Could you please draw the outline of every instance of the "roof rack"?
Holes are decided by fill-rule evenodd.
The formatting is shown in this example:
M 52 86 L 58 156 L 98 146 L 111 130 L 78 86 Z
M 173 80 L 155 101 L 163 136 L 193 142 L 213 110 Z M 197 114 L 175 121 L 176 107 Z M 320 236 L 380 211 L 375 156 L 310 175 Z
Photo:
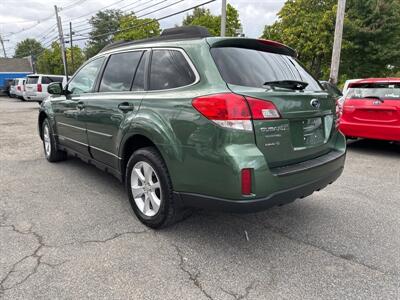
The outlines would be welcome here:
M 169 28 L 162 31 L 161 35 L 157 37 L 139 40 L 129 41 L 118 41 L 104 47 L 99 53 L 109 50 L 123 46 L 135 45 L 140 44 L 156 41 L 182 40 L 187 39 L 198 39 L 207 37 L 211 36 L 207 29 L 201 26 L 184 26 L 180 27 Z

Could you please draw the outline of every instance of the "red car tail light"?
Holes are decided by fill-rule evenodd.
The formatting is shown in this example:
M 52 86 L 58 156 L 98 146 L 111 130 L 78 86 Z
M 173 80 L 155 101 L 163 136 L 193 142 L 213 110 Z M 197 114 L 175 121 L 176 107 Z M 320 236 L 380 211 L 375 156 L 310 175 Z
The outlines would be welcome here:
M 223 94 L 216 94 L 199 97 L 194 99 L 192 102 L 193 107 L 208 119 L 223 127 L 243 130 L 252 131 L 252 125 L 251 120 L 255 120 L 276 119 L 281 117 L 276 107 L 272 102 L 264 100 L 246 97 L 232 93 L 225 93 Z
M 19 86 L 17 86 L 17 90 L 20 91 L 21 91 L 21 87 Z
M 37 84 L 37 92 L 42 92 L 42 85 L 41 84 Z
M 241 187 L 242 195 L 251 195 L 252 193 L 252 169 L 247 168 L 241 170 Z

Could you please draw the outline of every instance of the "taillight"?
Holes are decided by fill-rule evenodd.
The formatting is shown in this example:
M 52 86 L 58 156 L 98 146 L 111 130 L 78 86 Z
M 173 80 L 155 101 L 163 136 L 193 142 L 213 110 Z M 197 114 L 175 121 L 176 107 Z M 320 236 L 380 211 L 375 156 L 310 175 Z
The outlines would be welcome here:
M 247 168 L 241 170 L 241 185 L 242 195 L 251 195 L 252 193 L 252 169 Z
M 20 91 L 21 91 L 21 87 L 19 86 L 17 86 L 17 90 Z
M 275 119 L 280 118 L 280 115 L 276 107 L 272 102 L 264 100 L 257 99 L 249 97 L 246 97 L 247 101 L 249 104 L 253 119 L 257 120 L 270 119 Z
M 42 85 L 41 84 L 37 84 L 37 92 L 42 92 Z
M 270 119 L 280 118 L 280 115 L 277 109 L 273 103 L 268 101 L 249 97 L 246 97 L 232 93 L 225 93 L 223 94 L 216 94 L 199 97 L 194 99 L 192 103 L 193 107 L 208 119 L 223 127 L 248 131 L 252 131 L 252 125 L 251 120 Z
M 250 131 L 252 131 L 251 116 L 248 105 L 244 97 L 242 96 L 231 93 L 224 94 L 216 94 L 199 97 L 194 99 L 192 103 L 193 107 L 208 119 L 221 126 L 229 128 Z

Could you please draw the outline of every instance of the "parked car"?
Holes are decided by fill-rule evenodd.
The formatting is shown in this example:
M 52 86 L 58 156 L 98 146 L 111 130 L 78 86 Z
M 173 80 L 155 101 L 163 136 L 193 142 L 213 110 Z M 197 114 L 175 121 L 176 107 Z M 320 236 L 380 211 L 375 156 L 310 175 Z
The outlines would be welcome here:
M 362 80 L 360 79 L 348 79 L 350 80 L 346 80 L 342 91 L 342 94 L 345 95 L 349 87 L 349 85 L 353 83 Z
M 41 102 L 50 95 L 47 93 L 47 88 L 50 83 L 57 82 L 62 83 L 64 87 L 67 81 L 65 76 L 59 75 L 36 74 L 32 74 L 27 76 L 25 87 L 25 91 L 23 95 L 23 99 L 27 101 L 32 101 Z
M 361 138 L 376 139 L 394 141 L 400 141 L 400 78 L 371 78 L 357 81 L 350 84 L 343 106 L 342 115 L 340 121 L 340 129 L 347 137 L 356 138 Z
M 17 80 L 16 78 L 15 91 L 15 96 L 18 98 L 23 100 L 23 95 L 25 88 L 25 78 L 18 78 Z
M 337 86 L 333 84 L 328 81 L 320 81 L 320 83 L 324 89 L 325 90 L 332 95 L 337 99 L 341 98 L 343 95 L 343 94 Z
M 10 84 L 9 93 L 9 97 L 14 98 L 12 97 L 16 97 L 16 88 L 17 80 L 15 79 L 13 79 Z
M 183 217 L 191 206 L 240 212 L 257 211 L 305 197 L 335 181 L 341 174 L 344 166 L 346 145 L 345 138 L 336 128 L 335 101 L 298 62 L 295 50 L 274 41 L 244 38 L 211 37 L 203 27 L 165 29 L 160 37 L 141 41 L 127 42 L 108 46 L 79 69 L 63 90 L 61 83 L 49 84 L 48 91 L 52 95 L 42 103 L 39 114 L 38 125 L 44 148 L 45 157 L 51 162 L 65 160 L 68 152 L 114 175 L 125 183 L 131 206 L 140 221 L 153 229 L 166 226 Z

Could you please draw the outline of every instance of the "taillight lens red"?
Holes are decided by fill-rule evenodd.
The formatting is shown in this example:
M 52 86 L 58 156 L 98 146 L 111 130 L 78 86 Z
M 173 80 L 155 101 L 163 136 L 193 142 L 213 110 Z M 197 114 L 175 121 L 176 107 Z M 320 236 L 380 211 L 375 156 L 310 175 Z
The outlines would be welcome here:
M 241 170 L 241 185 L 242 195 L 251 195 L 252 193 L 252 169 L 248 168 Z
M 280 115 L 277 109 L 273 103 L 268 101 L 249 97 L 246 97 L 232 93 L 225 93 L 223 94 L 216 94 L 199 97 L 194 99 L 192 103 L 193 107 L 208 119 L 224 127 L 249 131 L 252 131 L 252 125 L 251 120 L 272 119 L 280 118 Z
M 42 85 L 41 84 L 37 84 L 37 92 L 42 92 Z
M 199 97 L 193 100 L 192 105 L 202 114 L 207 118 L 211 120 L 250 120 L 251 118 L 249 108 L 246 102 L 244 97 L 239 95 L 228 93 L 230 94 L 218 94 L 210 95 Z
M 17 86 L 17 90 L 20 91 L 21 91 L 21 87 L 19 86 Z
M 249 97 L 246 97 L 247 100 L 249 104 L 253 119 L 257 120 L 270 119 L 276 119 L 281 117 L 276 107 L 272 102 L 264 100 L 257 99 Z

